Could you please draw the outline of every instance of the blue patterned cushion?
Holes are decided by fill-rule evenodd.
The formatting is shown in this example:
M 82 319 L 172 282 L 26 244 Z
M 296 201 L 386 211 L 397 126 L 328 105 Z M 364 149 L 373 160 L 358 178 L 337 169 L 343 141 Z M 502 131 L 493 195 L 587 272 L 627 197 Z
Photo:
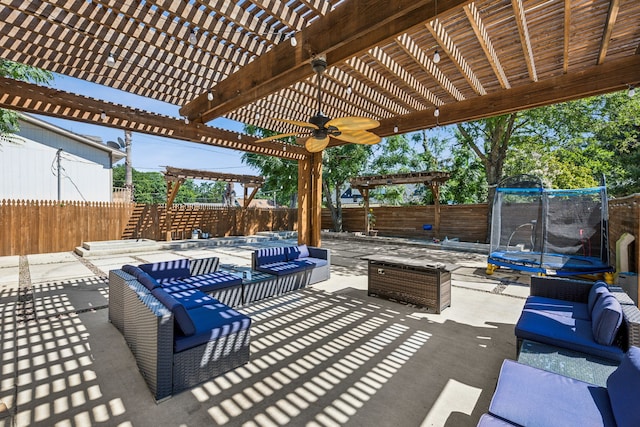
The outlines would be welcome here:
M 615 337 L 622 321 L 622 309 L 620 304 L 616 298 L 611 294 L 603 294 L 597 299 L 592 312 L 592 332 L 596 342 L 603 345 L 612 345 Z
M 138 275 L 137 280 L 150 291 L 152 290 L 160 287 L 160 285 L 155 279 L 145 272 L 141 271 L 142 272 Z
M 185 336 L 190 336 L 195 334 L 196 330 L 194 323 L 183 304 L 182 304 L 175 298 L 172 295 L 161 288 L 156 288 L 150 293 L 155 297 L 168 309 L 173 313 L 176 325 Z
M 164 283 L 186 277 L 190 277 L 190 264 L 188 259 L 181 259 L 179 260 L 167 261 L 140 265 L 139 268 L 146 272 L 159 282 Z
M 263 248 L 256 251 L 256 259 L 257 265 L 271 264 L 278 262 L 283 262 L 287 260 L 287 257 L 285 247 L 273 247 L 271 248 Z
M 609 289 L 607 284 L 602 281 L 597 281 L 591 288 L 588 297 L 588 309 L 591 313 L 595 304 L 598 298 L 603 294 L 609 293 Z
M 640 411 L 637 400 L 640 395 L 640 348 L 632 346 L 626 354 L 618 368 L 611 374 L 607 380 L 607 388 L 614 416 L 618 426 L 640 426 Z

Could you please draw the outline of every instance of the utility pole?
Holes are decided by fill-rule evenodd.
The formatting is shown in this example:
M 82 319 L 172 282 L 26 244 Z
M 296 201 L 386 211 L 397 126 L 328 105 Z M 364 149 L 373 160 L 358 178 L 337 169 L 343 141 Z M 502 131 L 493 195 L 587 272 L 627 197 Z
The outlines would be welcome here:
M 133 192 L 132 171 L 131 150 L 132 136 L 131 131 L 127 130 L 125 132 L 125 151 L 126 155 L 125 162 L 125 187 L 129 195 L 130 201 L 133 201 Z
M 62 167 L 61 166 L 61 156 L 62 148 L 59 148 L 56 153 L 57 161 L 57 200 L 61 202 L 61 185 L 62 181 L 61 174 Z

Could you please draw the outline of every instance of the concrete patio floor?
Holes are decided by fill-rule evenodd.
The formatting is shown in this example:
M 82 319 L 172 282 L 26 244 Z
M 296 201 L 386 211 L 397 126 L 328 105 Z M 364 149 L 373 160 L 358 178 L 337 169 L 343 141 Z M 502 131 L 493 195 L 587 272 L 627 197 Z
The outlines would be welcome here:
M 528 291 L 529 276 L 502 269 L 490 277 L 485 274 L 486 254 L 445 250 L 400 239 L 378 239 L 342 240 L 323 237 L 323 246 L 332 250 L 331 279 L 300 291 L 238 309 L 252 317 L 250 363 L 156 405 L 121 334 L 108 321 L 108 270 L 126 265 L 188 257 L 218 256 L 222 263 L 250 265 L 251 252 L 258 247 L 295 244 L 295 240 L 250 241 L 220 246 L 187 245 L 144 252 L 81 257 L 70 252 L 0 258 L 0 299 L 2 350 L 0 385 L 0 426 L 88 426 L 201 426 L 205 425 L 292 426 L 474 426 L 488 407 L 503 359 L 516 357 L 514 328 Z M 367 296 L 367 255 L 384 254 L 444 262 L 452 272 L 452 305 L 439 315 L 421 308 Z

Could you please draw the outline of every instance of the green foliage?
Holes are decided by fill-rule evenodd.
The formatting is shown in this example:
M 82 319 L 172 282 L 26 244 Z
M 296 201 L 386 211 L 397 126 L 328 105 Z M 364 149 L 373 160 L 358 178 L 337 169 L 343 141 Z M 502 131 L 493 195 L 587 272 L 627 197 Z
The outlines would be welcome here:
M 167 191 L 166 183 L 162 174 L 158 172 L 139 172 L 133 168 L 132 173 L 134 192 L 134 200 L 136 203 L 151 204 L 161 204 L 166 203 Z M 173 203 L 223 203 L 223 195 L 226 188 L 226 183 L 221 181 L 196 183 L 189 179 L 184 182 L 180 187 Z M 113 169 L 113 183 L 114 187 L 125 187 L 125 165 L 116 165 Z
M 47 71 L 37 68 L 6 60 L 0 58 L 0 76 L 12 78 L 18 80 L 42 84 L 49 83 L 53 78 L 53 74 Z M 11 140 L 5 135 L 17 132 L 19 129 L 18 117 L 16 112 L 4 109 L 0 109 L 0 137 L 4 137 L 4 139 Z
M 242 162 L 259 170 L 265 181 L 256 197 L 273 200 L 273 196 L 275 193 L 277 204 L 281 206 L 295 206 L 297 195 L 298 165 L 296 161 L 289 160 L 271 156 L 262 155 L 254 153 L 244 153 L 242 156 Z M 276 133 L 249 125 L 243 129 L 249 134 L 261 138 L 273 135 Z M 294 144 L 296 139 L 291 137 L 282 139 L 287 143 Z

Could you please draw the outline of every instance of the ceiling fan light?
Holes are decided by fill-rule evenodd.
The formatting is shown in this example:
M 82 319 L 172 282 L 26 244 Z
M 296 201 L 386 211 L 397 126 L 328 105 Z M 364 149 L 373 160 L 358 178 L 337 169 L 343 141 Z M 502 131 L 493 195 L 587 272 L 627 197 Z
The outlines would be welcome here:
M 196 30 L 191 30 L 189 37 L 189 42 L 194 45 L 197 44 L 198 40 L 196 32 Z
M 440 113 L 440 111 L 438 107 L 436 107 L 436 109 L 434 111 L 434 115 L 435 117 L 439 117 Z
M 106 61 L 106 65 L 110 67 L 116 66 L 115 65 L 116 62 L 114 57 L 113 54 L 110 53 Z
M 100 115 L 100 119 L 104 121 L 107 117 L 107 116 L 105 111 L 101 111 Z
M 210 89 L 207 93 L 207 97 L 208 101 L 212 101 L 214 99 L 214 95 L 212 91 Z
M 437 49 L 436 49 L 434 54 L 433 57 L 433 61 L 436 65 L 437 64 L 440 62 L 441 58 L 439 53 Z
M 190 122 L 189 119 L 186 115 L 184 118 L 184 122 L 187 126 Z
M 351 95 L 353 91 L 352 88 L 353 87 L 349 84 L 346 89 L 346 93 L 349 95 Z
M 292 47 L 296 47 L 297 45 L 297 40 L 295 36 L 295 32 L 290 36 L 289 40 Z
M 399 129 L 397 125 L 394 125 L 393 131 L 395 132 L 393 133 L 398 133 Z

